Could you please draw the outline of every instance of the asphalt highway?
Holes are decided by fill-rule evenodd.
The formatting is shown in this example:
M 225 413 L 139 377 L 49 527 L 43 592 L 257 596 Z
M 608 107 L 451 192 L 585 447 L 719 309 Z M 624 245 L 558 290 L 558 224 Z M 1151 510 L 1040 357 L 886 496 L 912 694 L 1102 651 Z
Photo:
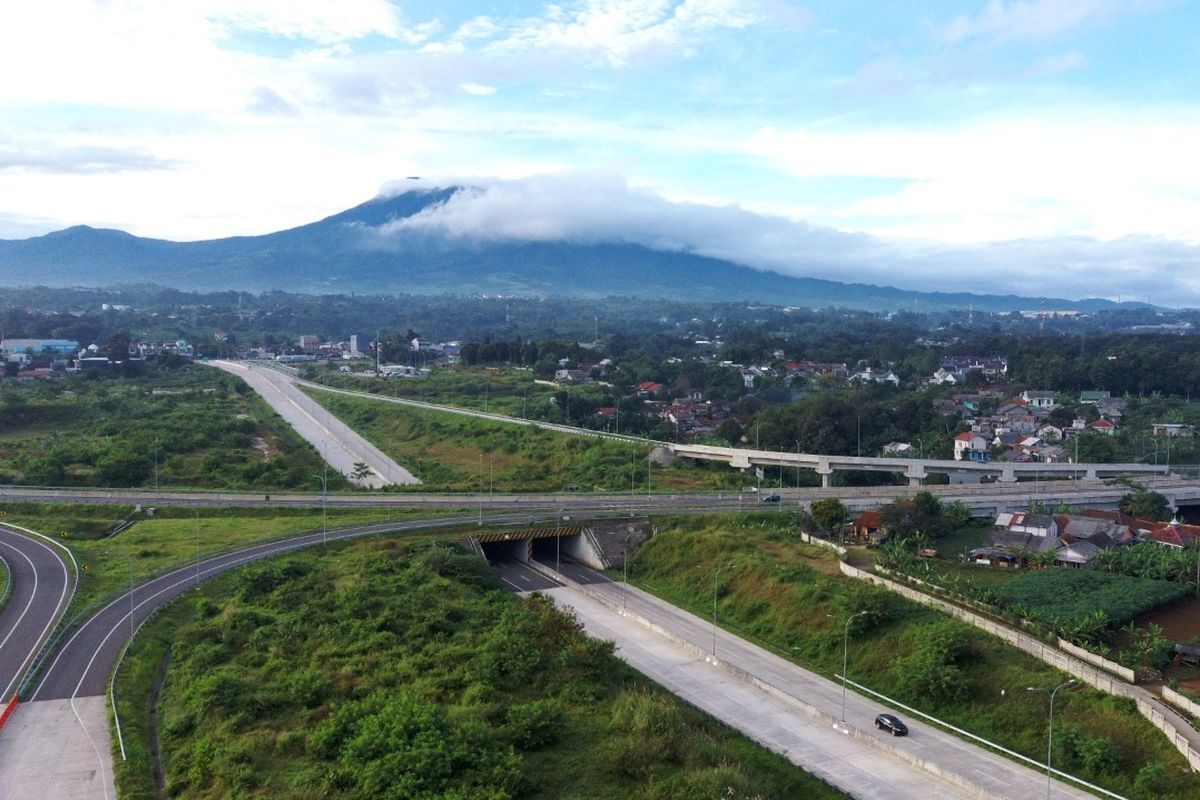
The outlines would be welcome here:
M 0 525 L 0 557 L 8 564 L 12 578 L 12 593 L 0 616 L 0 706 L 13 695 L 30 665 L 70 601 L 74 585 L 74 574 L 65 551 L 46 540 L 6 525 Z
M 461 494 L 423 492 L 371 493 L 330 493 L 327 505 L 345 507 L 459 508 L 474 509 L 482 506 L 486 512 L 527 511 L 605 509 L 612 512 L 675 513 L 684 508 L 729 511 L 789 510 L 821 498 L 835 496 L 853 510 L 872 508 L 921 491 L 931 492 L 946 502 L 958 500 L 976 508 L 1021 507 L 1036 499 L 1050 505 L 1061 502 L 1077 505 L 1114 502 L 1129 490 L 1122 486 L 1108 486 L 1099 480 L 1080 480 L 1009 484 L 844 487 L 763 488 L 763 494 L 780 494 L 781 503 L 761 503 L 753 490 L 691 493 L 647 492 L 643 486 L 637 492 L 583 493 L 572 492 Z M 320 492 L 257 493 L 232 491 L 150 491 L 142 489 L 102 489 L 0 485 L 0 502 L 13 501 L 160 506 L 172 505 L 229 506 L 320 506 Z M 1154 488 L 1188 506 L 1200 497 L 1200 481 L 1174 478 L 1157 481 Z

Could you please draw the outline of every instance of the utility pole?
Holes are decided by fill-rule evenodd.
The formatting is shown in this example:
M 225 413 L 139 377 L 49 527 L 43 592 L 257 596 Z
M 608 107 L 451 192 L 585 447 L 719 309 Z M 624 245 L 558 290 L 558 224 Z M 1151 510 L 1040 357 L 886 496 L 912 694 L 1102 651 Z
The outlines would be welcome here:
M 322 535 L 322 545 L 325 546 L 327 542 L 327 465 L 323 475 L 314 475 L 313 477 L 322 483 L 322 520 L 323 524 Z
M 1075 679 L 1069 679 L 1069 680 L 1055 687 L 1051 690 L 1035 687 L 1027 687 L 1027 691 L 1033 692 L 1046 691 L 1050 691 L 1050 701 L 1048 731 L 1047 757 L 1046 766 L 1046 798 L 1049 800 L 1051 791 L 1052 780 L 1051 773 L 1051 766 L 1053 735 L 1053 722 L 1055 697 L 1058 690 L 1075 683 Z
M 196 584 L 199 585 L 200 581 L 200 531 L 199 512 L 198 507 L 194 507 L 195 518 L 196 550 Z
M 719 579 L 721 572 L 734 567 L 736 562 L 731 561 L 727 564 L 718 568 L 714 574 L 713 611 L 712 634 L 712 649 L 711 653 L 714 661 L 716 660 L 716 638 L 718 611 L 718 599 Z

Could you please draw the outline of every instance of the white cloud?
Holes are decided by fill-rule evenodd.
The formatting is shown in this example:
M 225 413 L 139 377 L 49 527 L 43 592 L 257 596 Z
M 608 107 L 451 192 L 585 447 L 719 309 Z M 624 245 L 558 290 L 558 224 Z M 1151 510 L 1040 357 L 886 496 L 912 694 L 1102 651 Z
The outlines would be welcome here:
M 919 126 L 847 130 L 763 129 L 750 139 L 746 149 L 802 180 L 840 177 L 889 179 L 900 183 L 900 189 L 881 189 L 866 199 L 828 211 L 820 221 L 854 227 L 874 233 L 979 242 L 1017 237 L 1084 235 L 1106 240 L 1131 235 L 1162 235 L 1200 241 L 1200 162 L 1191 156 L 1200 133 L 1200 119 L 1193 113 L 1166 109 L 1136 117 L 1102 114 L 1075 116 L 1065 108 L 1055 117 L 1038 116 L 986 119 L 935 128 Z
M 380 229 L 383 239 L 417 233 L 488 240 L 595 243 L 633 243 L 659 250 L 689 252 L 792 275 L 913 288 L 1078 298 L 1153 295 L 1155 303 L 1200 305 L 1200 247 L 1160 237 L 1128 236 L 1105 242 L 1083 236 L 1015 239 L 987 245 L 952 245 L 902 241 L 845 232 L 779 217 L 753 213 L 740 207 L 669 202 L 648 189 L 631 188 L 617 172 L 593 171 L 540 176 L 508 181 L 423 180 L 416 186 L 470 185 L 446 203 Z M 411 190 L 412 181 L 389 186 L 384 193 Z
M 990 0 L 978 15 L 959 15 L 940 30 L 940 37 L 951 44 L 977 38 L 997 41 L 1051 39 L 1084 24 L 1106 20 L 1133 4 L 1119 0 Z
M 712 30 L 746 28 L 762 18 L 757 4 L 748 0 L 587 0 L 577 6 L 548 5 L 543 16 L 503 22 L 485 16 L 465 25 L 453 40 L 460 49 L 468 41 L 491 37 L 485 50 L 498 53 L 557 52 L 596 63 L 621 66 L 638 57 L 666 52 L 690 54 L 698 37 Z
M 488 96 L 496 93 L 496 87 L 472 82 L 465 82 L 459 85 L 463 91 L 469 94 L 477 96 Z

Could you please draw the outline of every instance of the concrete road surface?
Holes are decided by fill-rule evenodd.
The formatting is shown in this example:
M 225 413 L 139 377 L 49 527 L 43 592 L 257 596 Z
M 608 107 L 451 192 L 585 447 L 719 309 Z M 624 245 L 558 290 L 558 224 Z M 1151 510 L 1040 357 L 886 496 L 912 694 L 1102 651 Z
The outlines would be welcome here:
M 388 484 L 417 484 L 421 481 L 298 389 L 289 376 L 275 370 L 245 363 L 217 360 L 209 364 L 239 377 L 264 398 L 267 403 L 325 458 L 331 467 L 349 478 L 358 462 L 366 463 L 373 472 L 365 478 L 354 482 L 370 488 L 379 488 Z
M 845 718 L 848 732 L 837 730 L 828 722 L 841 717 L 842 687 L 725 631 L 717 629 L 716 656 L 725 667 L 716 666 L 706 656 L 712 649 L 712 624 L 633 587 L 627 589 L 583 567 L 563 565 L 562 575 L 589 581 L 585 588 L 568 586 L 545 591 L 559 603 L 574 610 L 590 634 L 616 642 L 620 657 L 676 694 L 854 796 L 882 800 L 976 797 L 987 796 L 1020 800 L 1040 800 L 1048 795 L 1045 774 L 990 752 L 901 713 L 910 728 L 910 736 L 895 739 L 874 729 L 874 717 L 886 709 L 881 703 L 849 693 Z M 1088 798 L 1094 795 L 1055 780 L 1048 796 L 1053 799 Z M 670 634 L 664 635 L 620 613 L 624 601 L 631 613 Z M 749 676 L 777 689 L 769 692 L 751 684 Z M 898 756 L 887 752 L 888 747 L 898 748 Z M 914 761 L 926 762 L 927 768 L 916 767 Z M 950 777 L 947 781 L 934 776 L 938 772 Z
M 103 696 L 68 700 L 55 700 L 20 705 L 0 734 L 0 800 L 112 800 L 116 798 L 106 702 Z

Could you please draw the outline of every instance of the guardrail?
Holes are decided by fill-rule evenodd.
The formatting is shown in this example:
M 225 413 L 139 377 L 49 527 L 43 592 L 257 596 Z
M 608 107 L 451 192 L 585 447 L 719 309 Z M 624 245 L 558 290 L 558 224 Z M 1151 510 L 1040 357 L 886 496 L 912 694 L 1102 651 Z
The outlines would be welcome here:
M 0 612 L 4 608 L 10 596 L 12 589 L 12 583 L 11 570 L 4 558 L 0 557 L 0 570 L 3 574 L 4 579 L 2 588 L 0 588 Z
M 15 693 L 13 695 L 0 713 L 0 730 L 2 730 L 5 724 L 15 710 L 19 702 L 19 695 Z

